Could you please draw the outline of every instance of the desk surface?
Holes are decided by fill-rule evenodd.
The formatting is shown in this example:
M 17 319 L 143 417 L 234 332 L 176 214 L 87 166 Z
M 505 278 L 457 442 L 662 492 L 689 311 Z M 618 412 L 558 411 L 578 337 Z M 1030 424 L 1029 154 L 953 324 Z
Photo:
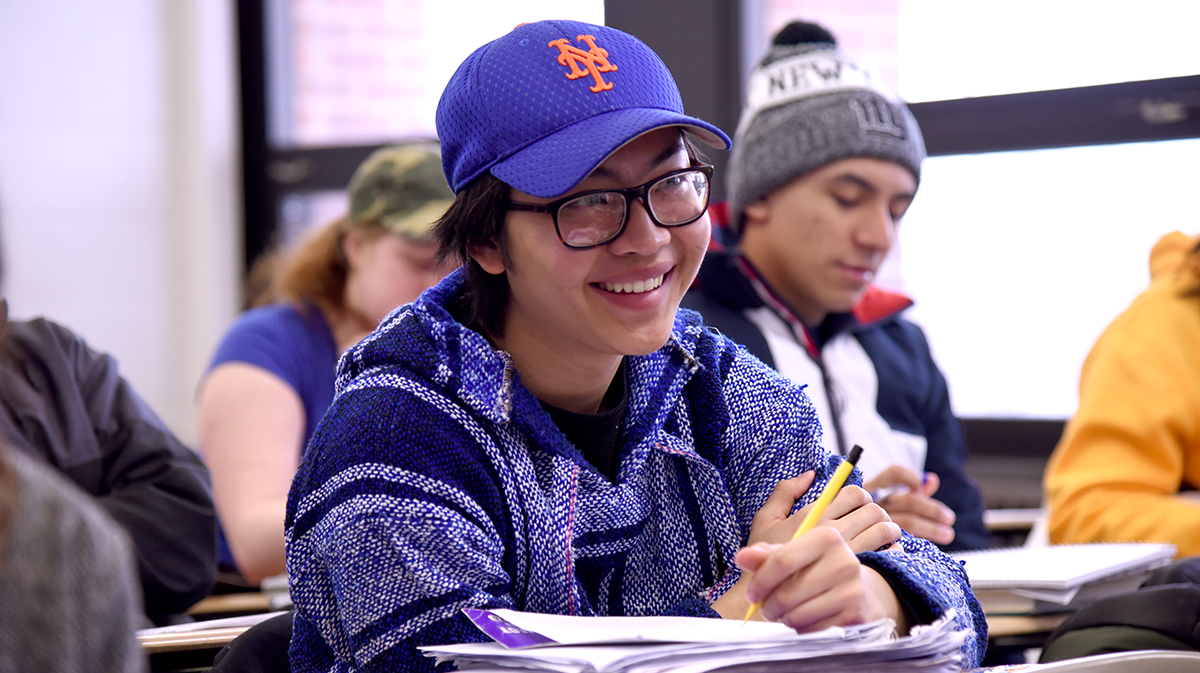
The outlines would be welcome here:
M 221 648 L 249 628 L 253 624 L 241 624 L 234 626 L 217 626 L 215 622 L 213 628 L 199 628 L 194 630 L 146 634 L 139 634 L 138 639 L 146 653 L 154 653 Z M 1067 612 L 1049 615 L 998 615 L 988 616 L 989 638 L 1000 638 L 1047 633 L 1052 631 L 1068 617 Z
M 261 611 L 255 614 L 141 630 L 136 635 L 144 651 L 151 655 L 163 653 L 220 649 L 242 633 L 258 623 L 284 613 L 280 611 L 272 612 Z
M 138 640 L 145 652 L 149 654 L 195 650 L 220 649 L 230 642 L 239 635 L 251 627 L 248 625 L 229 627 L 221 627 L 194 631 L 152 634 L 138 634 Z
M 984 522 L 989 531 L 1026 531 L 1031 530 L 1044 511 L 1039 508 L 1027 508 L 1025 509 L 989 509 L 984 512 Z
M 989 629 L 989 639 L 1047 633 L 1051 632 L 1068 617 L 1070 613 L 1058 613 L 1047 615 L 998 615 L 986 616 Z
M 236 614 L 249 614 L 267 612 L 272 610 L 269 595 L 261 591 L 247 592 L 213 595 L 201 600 L 188 610 L 188 614 L 199 619 L 207 619 L 213 615 Z

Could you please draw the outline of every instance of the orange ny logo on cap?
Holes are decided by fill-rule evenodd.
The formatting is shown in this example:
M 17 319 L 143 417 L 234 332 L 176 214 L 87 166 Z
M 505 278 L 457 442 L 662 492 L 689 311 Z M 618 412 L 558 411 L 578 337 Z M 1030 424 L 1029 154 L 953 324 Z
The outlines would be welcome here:
M 574 80 L 589 75 L 594 78 L 595 84 L 589 89 L 596 93 L 611 89 L 614 83 L 602 80 L 601 73 L 616 71 L 618 67 L 608 62 L 608 53 L 605 49 L 596 47 L 594 35 L 578 35 L 576 39 L 586 43 L 590 49 L 586 52 L 569 44 L 569 40 L 565 38 L 549 42 L 548 46 L 558 48 L 560 53 L 557 59 L 561 65 L 569 66 L 571 72 L 567 73 L 567 79 Z M 581 70 L 581 64 L 586 68 Z

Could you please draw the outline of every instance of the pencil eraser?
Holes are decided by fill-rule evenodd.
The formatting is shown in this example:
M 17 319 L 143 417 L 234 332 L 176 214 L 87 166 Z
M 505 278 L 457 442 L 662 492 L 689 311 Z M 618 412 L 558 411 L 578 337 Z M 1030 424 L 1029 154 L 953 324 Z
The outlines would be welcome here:
M 850 451 L 848 455 L 847 460 L 852 464 L 856 464 L 862 452 L 862 447 L 856 444 Z

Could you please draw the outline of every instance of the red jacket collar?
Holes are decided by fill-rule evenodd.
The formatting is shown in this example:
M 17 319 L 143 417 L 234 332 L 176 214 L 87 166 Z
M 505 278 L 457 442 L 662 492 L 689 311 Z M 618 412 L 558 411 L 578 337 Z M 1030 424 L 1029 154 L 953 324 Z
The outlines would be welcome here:
M 867 324 L 881 320 L 897 313 L 913 305 L 913 300 L 906 295 L 881 288 L 873 284 L 868 287 L 866 291 L 851 311 L 857 321 L 862 324 Z

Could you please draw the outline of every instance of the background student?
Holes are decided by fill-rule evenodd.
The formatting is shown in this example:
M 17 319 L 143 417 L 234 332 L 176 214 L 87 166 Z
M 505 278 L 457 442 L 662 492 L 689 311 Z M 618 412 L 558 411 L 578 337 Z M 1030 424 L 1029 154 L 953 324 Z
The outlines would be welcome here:
M 134 635 L 144 619 L 128 536 L 95 502 L 48 467 L 19 452 L 12 452 L 0 441 L 0 670 L 16 672 L 30 671 L 134 673 L 145 669 L 145 657 Z
M 370 332 L 390 310 L 415 298 L 444 274 L 431 233 L 431 226 L 453 199 L 443 176 L 436 143 L 414 143 L 378 149 L 357 169 L 349 184 L 350 214 L 316 233 L 295 250 L 274 262 L 260 306 L 245 313 L 223 338 L 199 387 L 198 411 L 201 452 L 213 475 L 214 492 L 223 532 L 222 562 L 256 584 L 266 577 L 284 573 L 283 523 L 287 492 L 305 445 L 334 395 L 334 370 L 338 356 Z
M 837 48 L 833 36 L 816 24 L 797 22 L 784 27 L 751 76 L 727 177 L 730 250 L 710 253 L 683 305 L 699 311 L 705 320 L 793 381 L 806 384 L 827 434 L 827 444 L 844 454 L 856 443 L 868 448 L 860 465 L 868 489 L 881 494 L 879 502 L 902 528 L 952 550 L 987 546 L 980 488 L 966 475 L 967 448 L 942 375 L 919 328 L 899 316 L 912 300 L 871 285 L 875 274 L 895 240 L 897 227 L 915 196 L 925 150 L 920 130 L 908 109 Z
M 695 312 L 676 310 L 709 244 L 708 190 L 711 171 L 696 148 L 729 146 L 724 132 L 683 112 L 678 90 L 661 60 L 640 41 L 615 29 L 570 21 L 526 23 L 469 55 L 444 90 L 436 116 L 446 175 L 457 197 L 437 227 L 442 252 L 467 262 L 415 302 L 404 306 L 339 361 L 339 393 L 314 434 L 287 501 L 288 568 L 295 609 L 291 656 L 292 670 L 433 671 L 434 665 L 416 647 L 485 639 L 460 611 L 465 607 L 505 608 L 573 615 L 690 615 L 742 619 L 751 601 L 764 600 L 760 615 L 802 631 L 891 617 L 900 633 L 956 608 L 958 624 L 977 634 L 964 645 L 964 665 L 977 664 L 987 628 L 960 566 L 927 541 L 903 534 L 857 485 L 843 488 L 823 524 L 789 542 L 804 513 L 787 515 L 815 498 L 841 460 L 821 449 L 816 414 L 801 390 L 702 325 Z
M 1187 492 L 1200 487 L 1200 239 L 1176 231 L 1163 237 L 1154 247 L 1150 257 L 1151 285 L 1102 332 L 1085 361 L 1080 378 L 1078 413 L 1069 421 L 1045 471 L 1046 500 L 1049 510 L 1049 536 L 1052 543 L 1159 541 L 1175 543 L 1180 556 L 1200 556 L 1200 500 Z
M 211 591 L 216 575 L 216 522 L 207 470 L 193 451 L 177 439 L 120 375 L 115 359 L 91 349 L 81 337 L 44 317 L 25 321 L 9 320 L 7 301 L 0 300 L 0 439 L 14 450 L 50 466 L 89 495 L 129 534 L 137 561 L 145 616 L 158 626 L 186 618 L 181 614 Z

